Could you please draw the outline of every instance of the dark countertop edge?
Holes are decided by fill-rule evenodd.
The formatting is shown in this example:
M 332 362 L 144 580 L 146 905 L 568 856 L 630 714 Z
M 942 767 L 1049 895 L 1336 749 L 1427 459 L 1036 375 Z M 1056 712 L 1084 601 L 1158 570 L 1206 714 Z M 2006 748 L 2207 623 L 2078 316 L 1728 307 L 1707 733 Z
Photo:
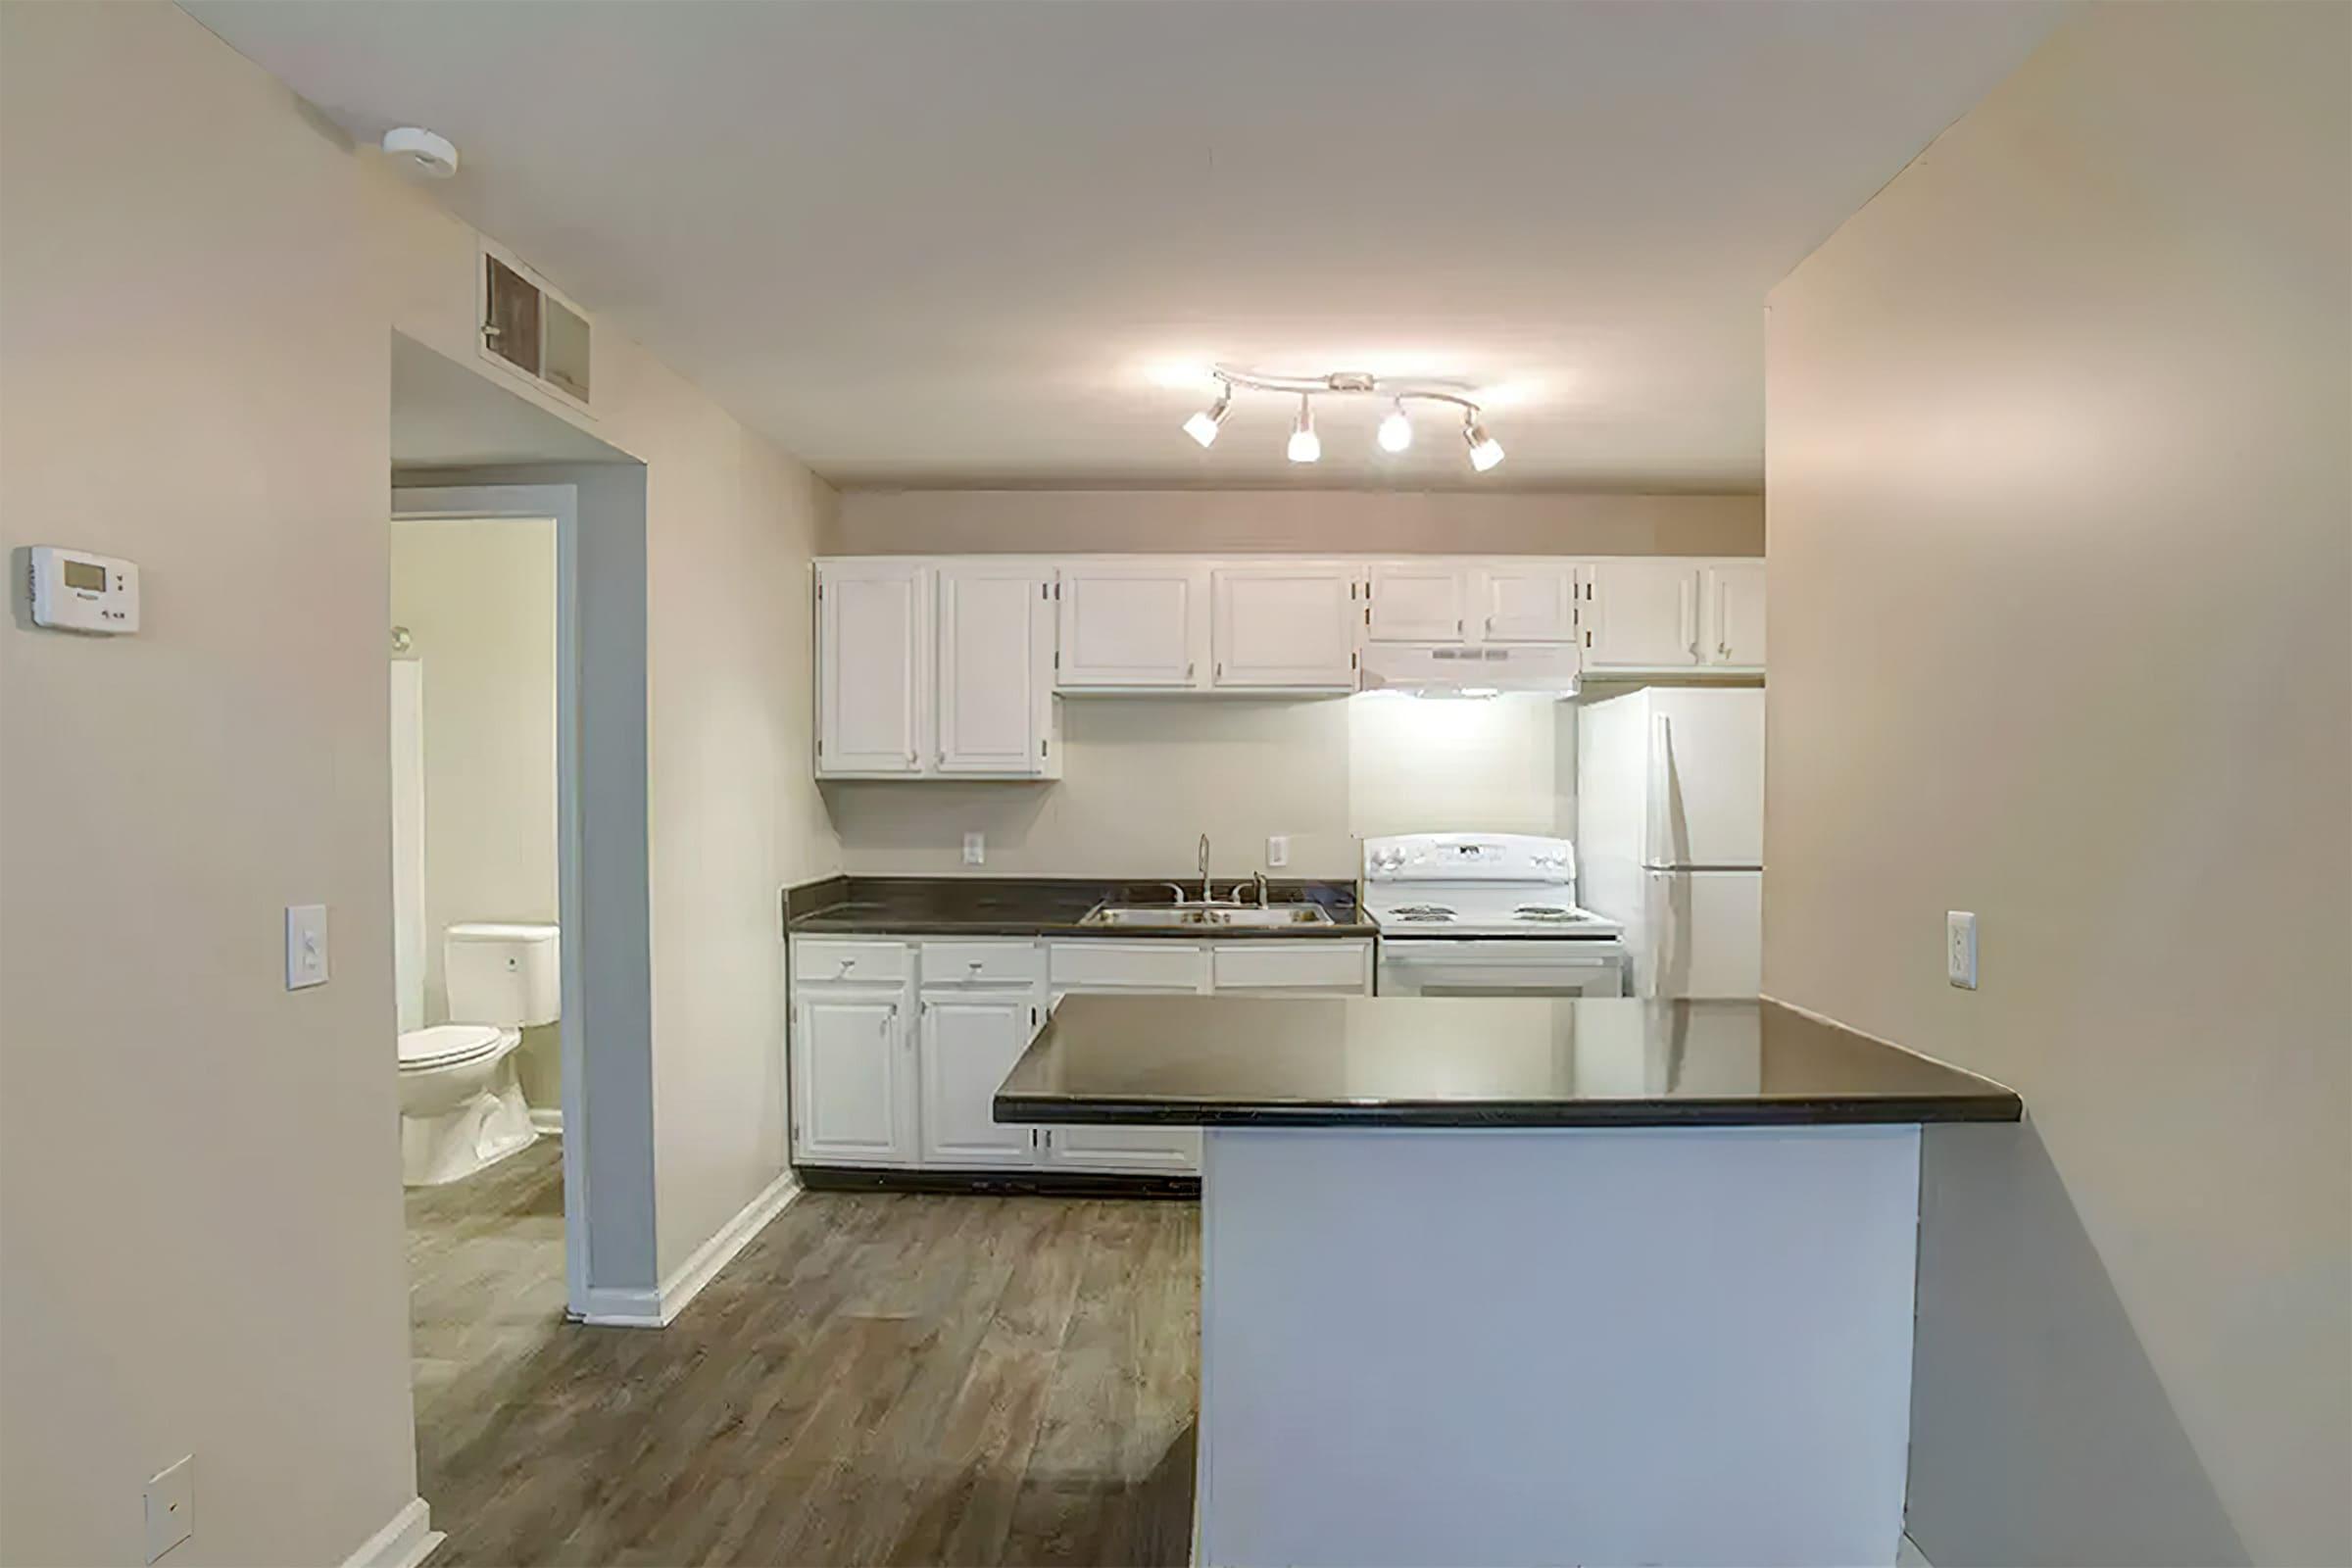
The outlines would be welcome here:
M 1930 1124 L 1963 1122 L 2019 1122 L 2024 1114 L 2021 1098 L 2003 1088 L 1996 1093 L 1966 1097 L 1728 1098 L 1723 1100 L 1503 1102 L 1394 1102 L 1348 1103 L 1325 1102 L 1212 1102 L 1160 1099 L 995 1097 L 991 1113 L 997 1121 L 1044 1124 L 1172 1124 L 1234 1127 L 1567 1128 Z
M 1273 938 L 1322 940 L 1352 937 L 1363 940 L 1378 935 L 1379 928 L 1369 920 L 1277 927 L 1150 927 L 1088 925 L 1072 922 L 961 921 L 947 919 L 836 918 L 819 911 L 791 920 L 786 928 L 789 935 L 990 937 L 1039 936 L 1075 939 L 1218 941 Z

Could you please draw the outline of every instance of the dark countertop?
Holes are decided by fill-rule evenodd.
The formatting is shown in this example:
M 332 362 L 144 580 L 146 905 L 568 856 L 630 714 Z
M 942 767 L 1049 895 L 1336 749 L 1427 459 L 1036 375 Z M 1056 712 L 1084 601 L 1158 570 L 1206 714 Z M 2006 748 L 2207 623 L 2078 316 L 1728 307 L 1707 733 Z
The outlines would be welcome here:
M 1329 910 L 1332 923 L 1263 928 L 1212 926 L 1162 927 L 1092 926 L 1079 923 L 1087 912 L 1104 900 L 1163 905 L 1172 901 L 1166 881 L 957 877 L 839 877 L 787 890 L 783 906 L 786 931 L 793 934 L 983 936 L 1050 936 L 1150 940 L 1359 939 L 1375 935 L 1378 927 L 1359 912 L 1351 887 L 1321 881 L 1270 880 L 1275 903 L 1315 902 Z M 1228 879 L 1216 878 L 1220 897 L 1231 889 Z M 1198 896 L 1198 877 L 1186 881 L 1189 895 Z
M 1253 1126 L 1555 1127 L 2018 1121 L 2022 1102 L 2004 1086 L 1767 1001 L 1652 1002 L 1633 999 L 1510 999 L 1074 995 L 1065 1000 L 1005 1079 L 993 1102 L 997 1121 L 1019 1123 L 1168 1123 Z

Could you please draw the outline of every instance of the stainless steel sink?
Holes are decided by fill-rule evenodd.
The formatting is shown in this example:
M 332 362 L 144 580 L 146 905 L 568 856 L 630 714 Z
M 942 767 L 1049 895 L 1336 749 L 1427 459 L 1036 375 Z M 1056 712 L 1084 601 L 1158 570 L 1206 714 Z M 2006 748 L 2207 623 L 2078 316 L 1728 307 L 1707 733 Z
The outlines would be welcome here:
M 1168 928 L 1189 927 L 1274 928 L 1332 923 L 1328 911 L 1312 904 L 1281 905 L 1264 907 L 1246 906 L 1118 906 L 1105 904 L 1094 907 L 1078 923 L 1093 926 Z

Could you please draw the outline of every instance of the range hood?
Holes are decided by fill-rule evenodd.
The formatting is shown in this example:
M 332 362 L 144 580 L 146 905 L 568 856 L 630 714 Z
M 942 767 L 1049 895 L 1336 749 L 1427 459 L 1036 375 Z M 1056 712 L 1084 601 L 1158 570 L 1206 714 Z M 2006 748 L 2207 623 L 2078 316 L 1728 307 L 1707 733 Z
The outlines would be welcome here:
M 1484 697 L 1515 692 L 1543 693 L 1565 699 L 1577 694 L 1580 665 L 1579 651 L 1573 644 L 1542 644 L 1480 646 L 1370 643 L 1361 652 L 1361 690 L 1392 690 L 1438 697 Z

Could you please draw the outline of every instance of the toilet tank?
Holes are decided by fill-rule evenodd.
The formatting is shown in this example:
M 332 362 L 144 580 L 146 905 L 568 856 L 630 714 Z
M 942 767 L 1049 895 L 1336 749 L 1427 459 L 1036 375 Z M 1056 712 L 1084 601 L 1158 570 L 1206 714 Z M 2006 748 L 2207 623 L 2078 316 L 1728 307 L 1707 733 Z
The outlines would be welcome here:
M 559 926 L 551 923 L 474 923 L 454 924 L 447 929 L 444 954 L 446 986 L 451 1021 L 513 1027 L 556 1022 L 561 1009 Z

